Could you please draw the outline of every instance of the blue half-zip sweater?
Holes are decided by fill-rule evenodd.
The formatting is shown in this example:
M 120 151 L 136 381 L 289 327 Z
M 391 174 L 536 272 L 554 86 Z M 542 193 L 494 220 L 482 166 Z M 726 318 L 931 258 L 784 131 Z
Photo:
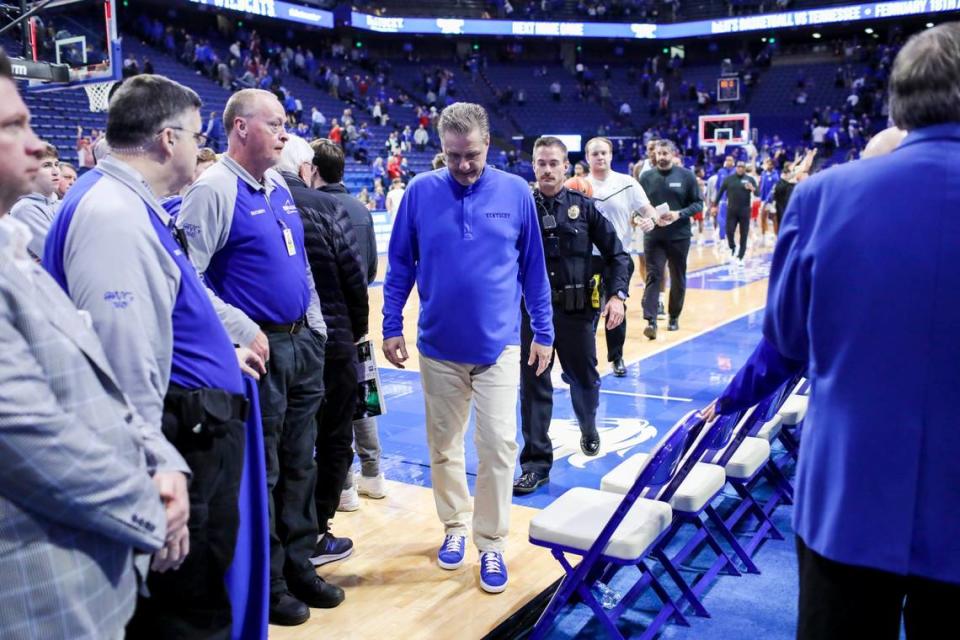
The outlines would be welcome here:
M 384 286 L 384 338 L 403 335 L 403 308 L 415 281 L 420 300 L 417 347 L 421 353 L 431 358 L 471 364 L 493 364 L 506 346 L 520 344 L 520 307 L 521 293 L 530 314 L 536 343 L 553 346 L 552 304 L 536 210 L 529 186 L 521 178 L 487 166 L 475 184 L 464 188 L 444 168 L 418 175 L 408 185 L 396 215 L 389 246 L 389 264 Z

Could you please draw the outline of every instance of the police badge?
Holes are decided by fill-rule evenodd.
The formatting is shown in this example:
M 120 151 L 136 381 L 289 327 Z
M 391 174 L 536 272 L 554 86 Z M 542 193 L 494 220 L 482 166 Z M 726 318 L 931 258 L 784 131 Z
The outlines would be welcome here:
M 580 209 L 578 205 L 572 205 L 567 211 L 567 215 L 569 219 L 574 220 L 578 218 L 580 214 Z

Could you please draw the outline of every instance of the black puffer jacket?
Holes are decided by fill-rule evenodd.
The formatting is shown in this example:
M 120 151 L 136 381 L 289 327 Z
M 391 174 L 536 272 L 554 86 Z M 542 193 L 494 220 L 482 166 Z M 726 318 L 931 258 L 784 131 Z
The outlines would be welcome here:
M 310 188 L 296 175 L 282 172 L 303 221 L 305 246 L 327 328 L 326 357 L 333 359 L 347 358 L 355 348 L 355 342 L 367 333 L 369 310 L 364 266 L 361 261 L 356 239 L 349 216 L 342 206 L 331 196 Z
M 366 266 L 368 283 L 372 283 L 376 279 L 378 264 L 378 255 L 376 237 L 371 213 L 359 200 L 350 194 L 342 183 L 320 186 L 319 191 L 334 196 L 347 211 L 357 238 L 361 259 Z

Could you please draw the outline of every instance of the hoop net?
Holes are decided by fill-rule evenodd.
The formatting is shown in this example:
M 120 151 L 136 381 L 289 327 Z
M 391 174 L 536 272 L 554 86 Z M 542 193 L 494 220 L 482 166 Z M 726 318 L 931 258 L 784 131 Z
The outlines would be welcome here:
M 727 142 L 721 139 L 716 141 L 715 144 L 716 156 L 720 157 L 724 155 L 727 144 Z
M 111 81 L 110 82 L 86 84 L 83 87 L 88 98 L 89 107 L 91 112 L 107 112 L 109 105 L 109 97 L 110 91 L 116 83 Z

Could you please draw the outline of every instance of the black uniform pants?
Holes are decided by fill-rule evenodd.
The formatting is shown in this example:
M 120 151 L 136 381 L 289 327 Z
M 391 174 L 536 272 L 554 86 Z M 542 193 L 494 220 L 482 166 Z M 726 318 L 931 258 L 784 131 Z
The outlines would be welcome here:
M 607 349 L 607 362 L 613 362 L 623 357 L 623 346 L 625 342 L 627 331 L 627 321 L 625 313 L 623 322 L 615 328 L 611 330 L 605 329 L 605 337 Z M 609 279 L 609 274 L 606 273 L 606 266 L 604 260 L 599 256 L 593 256 L 593 273 L 601 276 L 600 291 L 607 291 L 606 283 Z M 632 255 L 629 261 L 627 291 L 624 293 L 629 293 L 629 282 L 632 277 L 635 267 Z M 605 300 L 601 300 L 601 309 L 605 304 Z
M 955 609 L 960 600 L 960 585 L 903 575 L 836 562 L 813 552 L 797 535 L 796 542 L 798 558 L 800 588 L 797 640 L 846 640 L 850 638 L 869 638 L 873 640 L 898 640 L 902 613 L 907 640 L 939 639 L 952 635 L 948 630 L 955 625 Z
M 743 259 L 746 249 L 750 226 L 750 208 L 740 210 L 728 208 L 726 223 L 726 234 L 729 248 L 733 253 L 736 249 L 734 235 L 739 224 L 739 251 L 737 257 Z
M 687 259 L 691 242 L 690 238 L 673 239 L 665 238 L 655 238 L 648 234 L 644 237 L 644 248 L 647 267 L 647 275 L 642 302 L 644 319 L 649 320 L 657 320 L 659 293 L 662 289 L 664 280 L 664 268 L 668 265 L 671 279 L 668 312 L 671 319 L 678 319 L 682 311 L 685 297 L 687 264 Z
M 150 571 L 146 580 L 151 597 L 139 596 L 136 611 L 127 628 L 127 638 L 185 639 L 202 638 L 230 639 L 232 624 L 231 605 L 224 577 L 233 560 L 239 524 L 238 496 L 243 464 L 245 437 L 245 423 L 238 419 L 225 423 L 223 434 L 213 438 L 205 434 L 194 434 L 191 425 L 182 424 L 172 413 L 165 412 L 163 419 L 164 434 L 179 451 L 191 469 L 189 488 L 190 511 L 188 524 L 190 549 L 187 557 L 179 569 L 160 573 Z
M 566 378 L 570 385 L 571 401 L 582 435 L 596 434 L 596 414 L 599 401 L 600 378 L 597 366 L 595 323 L 599 311 L 590 307 L 580 312 L 568 313 L 554 306 L 555 352 L 561 363 Z M 548 433 L 553 411 L 553 387 L 550 377 L 553 361 L 540 376 L 536 376 L 536 368 L 527 365 L 533 334 L 527 312 L 523 307 L 521 329 L 521 423 L 524 442 L 520 455 L 520 463 L 524 472 L 549 473 L 553 460 L 553 447 Z
M 316 441 L 316 416 L 323 399 L 324 342 L 307 327 L 297 333 L 267 332 L 270 349 L 266 375 L 261 377 L 259 389 L 265 447 L 270 533 L 271 595 L 275 596 L 287 591 L 288 582 L 304 582 L 313 578 L 315 572 L 309 560 L 315 547 L 317 532 L 317 523 L 314 500 L 316 469 L 313 452 Z
M 328 521 L 334 517 L 347 474 L 353 459 L 353 421 L 357 400 L 358 386 L 357 357 L 355 348 L 349 350 L 353 357 L 327 358 L 324 367 L 325 393 L 323 403 L 317 417 L 317 431 L 315 453 L 317 472 L 315 502 L 320 536 L 328 531 Z

